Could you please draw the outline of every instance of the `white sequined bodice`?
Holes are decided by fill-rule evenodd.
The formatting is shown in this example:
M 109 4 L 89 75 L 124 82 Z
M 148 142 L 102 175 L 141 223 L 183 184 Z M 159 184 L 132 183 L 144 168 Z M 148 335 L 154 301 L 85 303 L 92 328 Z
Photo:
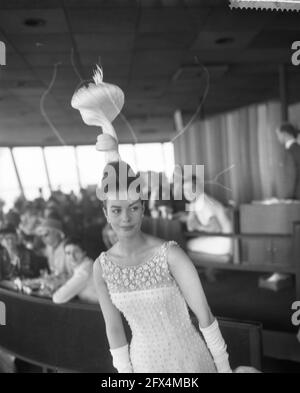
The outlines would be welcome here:
M 175 280 L 169 270 L 167 254 L 170 246 L 177 245 L 174 241 L 164 243 L 153 257 L 143 263 L 132 266 L 122 266 L 110 260 L 106 253 L 99 255 L 104 279 L 106 283 L 113 303 L 123 314 L 127 320 L 132 332 L 132 339 L 130 347 L 131 361 L 135 372 L 189 372 L 214 371 L 214 367 L 209 353 L 201 337 L 192 324 L 185 300 Z
M 174 242 L 169 242 L 162 245 L 159 250 L 154 256 L 143 263 L 132 266 L 122 266 L 117 264 L 109 259 L 106 253 L 102 253 L 100 257 L 105 280 L 111 293 L 118 292 L 123 292 L 140 290 L 160 287 L 163 286 L 170 286 L 174 281 L 169 272 L 166 255 L 168 245 L 177 244 Z

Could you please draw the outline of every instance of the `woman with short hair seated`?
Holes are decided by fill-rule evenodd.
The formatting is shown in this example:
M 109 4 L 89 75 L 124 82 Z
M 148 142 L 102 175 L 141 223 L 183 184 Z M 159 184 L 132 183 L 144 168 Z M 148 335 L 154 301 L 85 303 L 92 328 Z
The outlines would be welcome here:
M 78 296 L 80 300 L 90 303 L 98 303 L 98 300 L 94 286 L 93 277 L 93 262 L 87 255 L 85 248 L 79 238 L 71 238 L 65 241 L 65 249 L 66 261 L 70 269 L 73 273 L 69 280 L 54 293 L 52 298 L 54 303 L 65 303 Z
M 194 176 L 184 182 L 184 192 L 186 199 L 190 201 L 189 210 L 187 221 L 187 227 L 188 231 L 196 231 L 210 233 L 216 233 L 216 236 L 202 236 L 189 240 L 187 244 L 188 250 L 223 258 L 226 262 L 232 254 L 232 239 L 227 237 L 217 236 L 218 233 L 228 234 L 232 233 L 232 224 L 226 212 L 226 208 L 218 201 L 205 193 L 201 193 L 197 196 L 195 195 L 194 190 L 199 180 Z

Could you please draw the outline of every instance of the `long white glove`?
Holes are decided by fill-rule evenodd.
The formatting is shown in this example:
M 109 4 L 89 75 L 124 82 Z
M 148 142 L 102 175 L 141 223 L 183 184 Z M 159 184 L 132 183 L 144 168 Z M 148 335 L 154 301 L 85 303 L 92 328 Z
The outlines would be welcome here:
M 118 373 L 133 373 L 133 371 L 129 356 L 129 352 L 128 345 L 127 343 L 125 346 L 114 349 L 110 349 L 111 354 L 113 359 L 113 366 L 117 369 Z
M 220 331 L 218 322 L 215 318 L 215 321 L 211 325 L 206 328 L 201 328 L 200 323 L 199 326 L 200 330 L 212 355 L 215 364 L 217 369 L 218 373 L 232 373 L 228 358 L 229 358 L 227 350 L 227 346 L 224 340 Z

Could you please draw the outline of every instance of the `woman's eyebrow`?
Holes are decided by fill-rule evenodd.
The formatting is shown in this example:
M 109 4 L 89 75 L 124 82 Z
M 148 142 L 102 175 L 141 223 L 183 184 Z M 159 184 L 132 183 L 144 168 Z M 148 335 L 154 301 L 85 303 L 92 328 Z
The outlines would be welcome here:
M 138 203 L 138 201 L 136 201 L 132 203 L 128 206 L 130 207 Z

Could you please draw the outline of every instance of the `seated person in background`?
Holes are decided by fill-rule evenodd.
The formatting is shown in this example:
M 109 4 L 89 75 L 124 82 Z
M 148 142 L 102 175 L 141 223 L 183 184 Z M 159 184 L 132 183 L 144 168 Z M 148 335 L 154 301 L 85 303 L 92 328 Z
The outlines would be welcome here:
M 2 247 L 0 243 L 0 282 L 10 280 L 11 275 L 11 271 L 12 267 L 10 263 L 10 259 L 7 250 L 3 247 Z M 1 239 L 0 242 L 1 244 Z
M 191 179 L 187 179 L 184 183 L 184 194 L 186 199 L 190 201 L 189 211 L 187 221 L 187 227 L 188 231 L 193 231 L 217 233 L 232 233 L 232 224 L 228 216 L 227 216 L 225 207 L 219 202 L 206 194 L 202 194 L 195 198 L 193 191 L 194 190 L 198 180 L 195 175 Z M 204 235 L 188 241 L 187 247 L 190 251 L 213 255 L 220 256 L 232 254 L 232 241 L 230 238 L 214 236 L 206 236 Z
M 53 294 L 53 303 L 65 303 L 77 296 L 82 300 L 91 303 L 98 303 L 98 299 L 95 291 L 93 279 L 93 261 L 89 258 L 88 258 L 84 247 L 80 240 L 76 238 L 70 238 L 64 244 L 67 263 L 72 268 L 72 274 L 71 278 Z
M 35 278 L 40 276 L 40 271 L 47 269 L 47 263 L 46 259 L 37 255 L 31 250 L 27 249 L 19 240 L 18 235 L 15 228 L 11 226 L 7 226 L 0 231 L 1 245 L 5 248 L 7 253 L 2 253 L 6 272 L 6 279 L 12 279 L 18 277 L 22 279 L 27 278 Z M 6 264 L 9 263 L 9 266 Z
M 20 218 L 20 223 L 18 228 L 18 232 L 21 239 L 26 248 L 35 250 L 37 253 L 43 249 L 43 243 L 40 238 L 36 236 L 36 228 L 39 226 L 42 213 L 33 207 L 29 205 L 21 215 Z
M 55 219 L 49 218 L 43 220 L 39 227 L 37 228 L 36 232 L 38 236 L 41 236 L 42 240 L 46 247 L 44 251 L 44 255 L 46 256 L 51 274 L 58 275 L 64 275 L 67 277 L 71 274 L 71 270 L 66 261 L 66 257 L 64 247 L 65 244 L 64 241 L 65 236 L 63 231 L 61 222 Z

